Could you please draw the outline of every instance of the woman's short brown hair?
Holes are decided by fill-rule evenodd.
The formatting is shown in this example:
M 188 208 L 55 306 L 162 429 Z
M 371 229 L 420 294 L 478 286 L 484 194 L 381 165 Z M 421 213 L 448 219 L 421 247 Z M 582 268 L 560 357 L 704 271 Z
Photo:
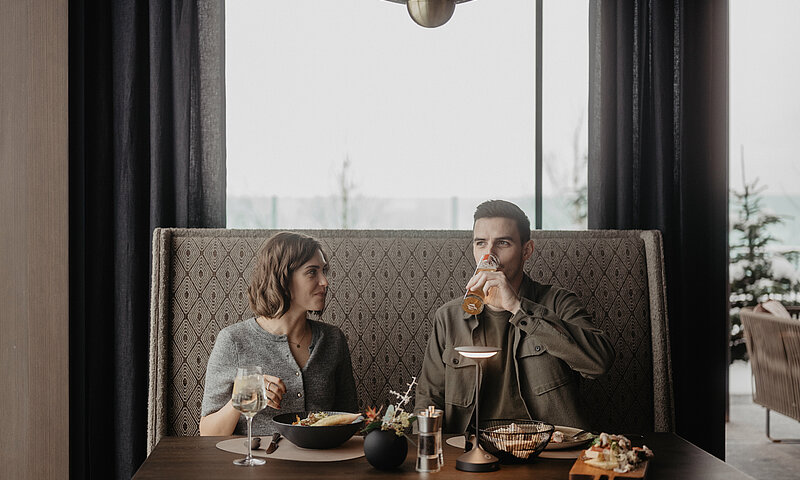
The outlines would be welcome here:
M 323 256 L 328 259 L 319 241 L 307 235 L 291 232 L 280 232 L 275 234 L 262 246 L 257 255 L 256 262 L 248 289 L 249 305 L 254 314 L 271 318 L 279 317 L 288 311 L 291 305 L 290 284 L 292 274 L 315 255 L 318 250 L 323 252 Z

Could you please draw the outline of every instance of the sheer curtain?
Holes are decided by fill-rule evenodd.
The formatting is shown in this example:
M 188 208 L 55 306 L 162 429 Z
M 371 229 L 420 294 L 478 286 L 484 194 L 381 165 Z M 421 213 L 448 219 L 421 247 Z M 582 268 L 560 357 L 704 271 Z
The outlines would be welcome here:
M 631 229 L 660 229 L 664 238 L 668 310 L 675 390 L 676 432 L 722 459 L 725 452 L 725 420 L 728 331 L 727 268 L 727 182 L 728 0 L 687 1 L 683 0 L 592 0 L 590 7 L 590 52 L 588 224 L 590 228 Z
M 148 370 L 149 304 L 151 233 L 156 226 L 225 227 L 224 0 L 91 2 L 78 0 L 69 2 L 70 263 L 70 475 L 76 478 L 130 478 L 145 458 Z

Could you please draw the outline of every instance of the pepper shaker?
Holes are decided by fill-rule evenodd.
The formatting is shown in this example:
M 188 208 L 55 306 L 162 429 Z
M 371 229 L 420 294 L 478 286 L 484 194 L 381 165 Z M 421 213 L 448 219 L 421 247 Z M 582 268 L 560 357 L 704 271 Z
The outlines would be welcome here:
M 419 432 L 416 470 L 420 472 L 434 473 L 440 470 L 443 458 L 442 453 L 441 439 L 442 411 L 431 406 L 417 415 L 417 419 Z

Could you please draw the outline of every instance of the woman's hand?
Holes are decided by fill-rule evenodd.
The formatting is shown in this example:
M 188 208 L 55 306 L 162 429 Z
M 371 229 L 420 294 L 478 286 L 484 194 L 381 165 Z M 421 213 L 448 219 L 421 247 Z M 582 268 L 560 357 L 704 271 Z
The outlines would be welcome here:
M 266 374 L 263 375 L 267 394 L 267 406 L 271 407 L 275 409 L 280 409 L 281 400 L 286 391 L 286 387 L 283 381 L 278 377 Z

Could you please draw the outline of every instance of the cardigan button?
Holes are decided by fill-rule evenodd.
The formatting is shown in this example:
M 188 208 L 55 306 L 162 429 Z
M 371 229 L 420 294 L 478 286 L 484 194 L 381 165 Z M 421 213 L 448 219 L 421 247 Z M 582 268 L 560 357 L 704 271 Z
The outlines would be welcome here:
M 302 393 L 300 392 L 298 392 L 297 397 L 300 398 L 302 397 Z

